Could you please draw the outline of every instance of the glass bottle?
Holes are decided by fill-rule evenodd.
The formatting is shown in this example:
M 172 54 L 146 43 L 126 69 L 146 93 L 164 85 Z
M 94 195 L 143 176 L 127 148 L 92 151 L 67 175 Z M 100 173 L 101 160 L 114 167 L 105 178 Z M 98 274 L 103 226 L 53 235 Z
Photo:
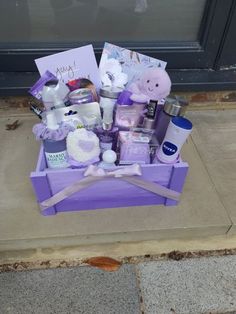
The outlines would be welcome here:
M 110 86 L 103 86 L 100 90 L 100 105 L 102 116 L 103 118 L 103 113 L 106 107 L 113 111 L 118 98 L 121 93 L 123 89 L 118 87 Z
M 117 99 L 122 91 L 122 89 L 117 87 L 113 87 L 105 86 L 100 89 L 100 105 L 102 113 L 102 128 L 98 128 L 96 132 L 97 135 L 100 141 L 101 154 L 107 150 L 112 150 L 116 151 L 118 132 L 118 128 L 113 126 L 114 110 Z

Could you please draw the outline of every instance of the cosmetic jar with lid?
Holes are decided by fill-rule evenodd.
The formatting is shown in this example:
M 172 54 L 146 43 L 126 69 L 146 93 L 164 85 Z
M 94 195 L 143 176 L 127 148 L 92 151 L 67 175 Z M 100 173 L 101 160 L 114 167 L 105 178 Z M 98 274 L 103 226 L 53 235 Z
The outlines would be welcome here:
M 81 89 L 77 89 L 69 93 L 69 96 L 68 96 L 70 104 L 73 105 L 77 105 L 86 103 L 90 103 L 94 101 L 93 98 L 92 91 L 90 89 L 86 88 L 79 88 Z

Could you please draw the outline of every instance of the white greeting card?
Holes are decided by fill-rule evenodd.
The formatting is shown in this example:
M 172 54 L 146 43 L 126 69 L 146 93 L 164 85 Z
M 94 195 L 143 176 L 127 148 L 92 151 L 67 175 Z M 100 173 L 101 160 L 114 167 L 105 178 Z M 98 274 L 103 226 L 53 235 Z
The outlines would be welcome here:
M 66 83 L 73 80 L 81 78 L 86 78 L 90 80 L 95 85 L 97 89 L 100 88 L 101 84 L 98 68 L 92 44 L 69 50 L 37 59 L 35 61 L 41 76 L 48 70 L 53 74 L 60 80 Z

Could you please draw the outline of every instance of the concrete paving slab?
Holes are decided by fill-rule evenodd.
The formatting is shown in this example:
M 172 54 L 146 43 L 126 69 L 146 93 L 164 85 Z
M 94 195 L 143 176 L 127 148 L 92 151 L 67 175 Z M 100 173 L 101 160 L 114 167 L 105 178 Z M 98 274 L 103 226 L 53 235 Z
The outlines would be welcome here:
M 140 274 L 141 288 L 144 304 L 144 310 L 145 314 L 192 314 L 215 313 L 228 313 L 236 310 L 236 256 L 227 256 L 223 257 L 215 257 L 195 259 L 191 259 L 179 261 L 164 261 L 143 263 L 138 266 Z
M 220 235 L 225 234 L 232 224 L 217 194 L 210 178 L 191 140 L 185 145 L 183 152 L 183 158 L 189 162 L 190 168 L 180 205 L 173 207 L 158 206 L 121 208 L 96 211 L 66 213 L 48 217 L 41 216 L 38 209 L 28 176 L 35 167 L 39 145 L 34 139 L 31 132 L 32 126 L 37 121 L 35 117 L 20 115 L 21 126 L 16 131 L 5 131 L 5 124 L 14 121 L 16 117 L 11 116 L 9 121 L 5 116 L 0 119 L 1 156 L 0 171 L 0 211 L 1 215 L 0 226 L 0 250 L 14 250 L 58 246 L 67 246 L 96 243 L 110 243 L 120 241 L 136 241 L 152 239 L 169 239 L 200 236 Z
M 207 169 L 209 174 L 210 175 L 222 202 L 227 210 L 233 223 L 230 233 L 236 234 L 236 122 L 236 110 L 217 111 L 213 110 L 214 111 L 196 112 L 189 112 L 188 115 L 193 122 L 194 126 L 192 137 L 203 162 Z
M 106 272 L 90 267 L 81 267 L 65 269 L 57 269 L 4 273 L 0 274 L 0 294 L 1 314 L 24 314 L 28 313 L 41 314 L 50 314 L 54 313 L 61 314 L 120 314 L 136 314 L 140 313 L 139 304 L 139 292 L 137 286 L 134 266 L 130 265 L 126 265 L 121 267 L 118 271 L 111 273 Z

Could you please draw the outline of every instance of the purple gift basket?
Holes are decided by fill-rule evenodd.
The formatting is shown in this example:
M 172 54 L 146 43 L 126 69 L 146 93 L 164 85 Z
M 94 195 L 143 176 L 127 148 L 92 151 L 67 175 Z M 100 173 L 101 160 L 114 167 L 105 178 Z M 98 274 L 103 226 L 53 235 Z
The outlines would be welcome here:
M 171 85 L 169 77 L 164 69 L 155 68 L 144 72 L 137 81 L 128 82 L 128 75 L 124 72 L 114 58 L 104 65 L 105 70 L 109 63 L 114 73 L 107 75 L 106 70 L 101 78 L 103 86 L 100 90 L 100 98 L 96 93 L 100 89 L 87 79 L 80 79 L 69 82 L 64 87 L 62 82 L 58 83 L 54 76 L 48 70 L 44 75 L 44 81 L 34 85 L 42 100 L 47 99 L 47 108 L 40 114 L 36 113 L 42 119 L 41 123 L 34 126 L 33 131 L 37 139 L 42 141 L 35 171 L 31 172 L 30 179 L 42 214 L 46 216 L 62 212 L 116 208 L 121 207 L 158 205 L 172 206 L 178 204 L 184 185 L 189 166 L 180 158 L 180 150 L 191 130 L 191 122 L 182 117 L 184 112 L 182 100 L 177 97 L 166 98 L 169 94 Z M 108 83 L 112 80 L 118 84 L 120 88 L 104 86 L 104 82 Z M 112 154 L 107 153 L 105 158 L 104 152 L 110 151 Z M 29 92 L 34 93 L 34 86 Z

